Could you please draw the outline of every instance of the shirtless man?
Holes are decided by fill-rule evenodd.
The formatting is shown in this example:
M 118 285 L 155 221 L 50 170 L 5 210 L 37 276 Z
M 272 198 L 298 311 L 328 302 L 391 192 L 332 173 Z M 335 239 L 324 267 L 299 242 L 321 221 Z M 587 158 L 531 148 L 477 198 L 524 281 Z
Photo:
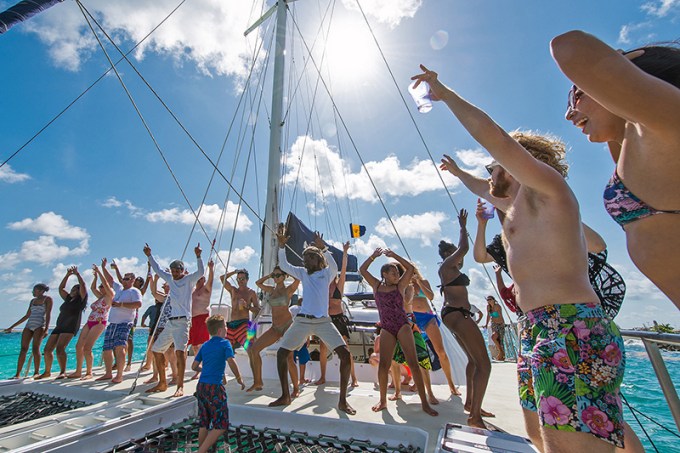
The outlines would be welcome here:
M 256 292 L 247 286 L 249 278 L 248 270 L 242 269 L 238 269 L 221 276 L 220 279 L 224 287 L 230 295 L 231 299 L 231 316 L 230 320 L 227 324 L 227 340 L 229 340 L 234 350 L 244 345 L 246 342 L 251 312 L 255 316 L 259 313 L 260 307 Z M 233 286 L 227 279 L 236 274 L 237 286 Z
M 606 318 L 588 278 L 587 248 L 576 198 L 564 179 L 567 167 L 563 160 L 565 150 L 562 142 L 528 133 L 507 133 L 483 111 L 469 103 L 438 81 L 437 74 L 421 65 L 422 73 L 412 78 L 420 82 L 427 82 L 435 99 L 443 100 L 466 129 L 496 160 L 489 166 L 491 195 L 510 201 L 502 227 L 509 268 L 519 293 L 519 305 L 526 315 L 521 324 L 521 347 L 518 362 L 519 392 L 528 434 L 541 451 L 614 451 L 616 447 L 623 447 L 623 418 L 619 390 L 624 370 L 623 342 L 617 326 Z M 442 161 L 443 170 L 451 166 L 451 159 L 447 155 Z

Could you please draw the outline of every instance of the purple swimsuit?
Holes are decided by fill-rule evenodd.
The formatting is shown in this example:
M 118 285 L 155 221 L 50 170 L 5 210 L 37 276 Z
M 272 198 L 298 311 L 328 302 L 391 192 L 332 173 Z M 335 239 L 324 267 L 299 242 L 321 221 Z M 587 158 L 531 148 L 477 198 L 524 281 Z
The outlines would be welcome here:
M 404 301 L 402 296 L 398 289 L 388 292 L 375 291 L 375 299 L 379 313 L 381 327 L 391 334 L 396 337 L 401 327 L 409 323 L 404 307 Z

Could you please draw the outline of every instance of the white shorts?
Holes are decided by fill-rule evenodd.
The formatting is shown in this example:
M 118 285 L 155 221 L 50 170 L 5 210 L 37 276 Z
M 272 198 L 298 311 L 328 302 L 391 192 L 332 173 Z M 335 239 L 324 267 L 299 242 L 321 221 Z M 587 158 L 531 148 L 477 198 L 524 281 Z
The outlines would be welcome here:
M 176 351 L 186 351 L 189 337 L 190 324 L 188 318 L 182 318 L 178 319 L 169 319 L 165 325 L 164 329 L 159 335 L 152 348 L 152 352 L 163 353 L 169 349 L 170 345 L 173 343 Z
M 292 326 L 286 331 L 279 343 L 281 348 L 291 351 L 297 350 L 306 342 L 310 335 L 316 335 L 332 350 L 346 345 L 345 341 L 337 329 L 332 322 L 330 317 L 317 318 L 311 319 L 302 317 L 298 315 L 294 319 Z

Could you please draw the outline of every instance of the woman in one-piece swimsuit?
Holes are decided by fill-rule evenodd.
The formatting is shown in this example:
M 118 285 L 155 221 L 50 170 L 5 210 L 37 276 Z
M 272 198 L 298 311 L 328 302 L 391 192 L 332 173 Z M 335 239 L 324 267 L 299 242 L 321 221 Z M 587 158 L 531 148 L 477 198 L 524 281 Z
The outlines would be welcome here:
M 255 341 L 247 350 L 253 377 L 253 385 L 246 390 L 250 392 L 263 390 L 261 351 L 279 340 L 292 324 L 293 320 L 289 308 L 291 298 L 301 282 L 294 278 L 292 283 L 286 287 L 285 280 L 289 276 L 276 265 L 271 273 L 259 279 L 256 284 L 265 293 L 265 302 L 271 307 L 272 327 L 258 337 Z M 290 354 L 288 363 L 289 373 L 294 387 L 291 396 L 295 397 L 299 395 L 299 383 L 297 371 L 292 354 Z M 264 284 L 269 279 L 273 280 L 274 286 Z
M 388 376 L 396 343 L 399 340 L 409 367 L 413 370 L 417 370 L 419 366 L 412 331 L 404 307 L 404 294 L 406 289 L 410 284 L 414 268 L 412 264 L 392 251 L 378 248 L 373 253 L 361 266 L 359 270 L 362 276 L 371 286 L 373 290 L 380 317 L 381 329 L 380 337 L 381 351 L 378 374 L 380 393 L 380 401 L 371 409 L 376 412 L 387 408 L 387 396 Z M 402 276 L 395 262 L 385 264 L 381 269 L 381 280 L 374 277 L 368 270 L 371 263 L 380 255 L 384 255 L 395 260 L 404 267 L 405 271 Z M 439 415 L 430 405 L 428 401 L 423 379 L 420 373 L 414 372 L 413 376 L 421 401 L 423 411 L 433 416 Z
M 29 345 L 32 343 L 32 352 L 34 363 L 34 377 L 40 374 L 39 373 L 41 358 L 40 345 L 46 334 L 50 319 L 51 311 L 53 302 L 51 297 L 44 294 L 50 289 L 47 285 L 40 283 L 33 287 L 33 298 L 25 315 L 18 321 L 4 331 L 10 333 L 14 327 L 27 320 L 27 322 L 22 332 L 21 345 L 17 366 L 17 371 L 14 378 L 18 379 L 24 364 Z

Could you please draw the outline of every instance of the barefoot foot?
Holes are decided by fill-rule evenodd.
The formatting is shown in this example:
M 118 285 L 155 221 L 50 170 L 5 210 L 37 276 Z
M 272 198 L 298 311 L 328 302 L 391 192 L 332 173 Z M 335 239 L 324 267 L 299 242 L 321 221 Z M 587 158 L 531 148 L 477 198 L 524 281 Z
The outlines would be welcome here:
M 184 395 L 183 391 L 183 387 L 178 387 L 174 394 L 173 393 L 172 397 L 180 397 Z
M 351 387 L 359 387 L 359 383 L 358 380 L 354 379 L 353 379 L 351 383 Z
M 428 396 L 428 400 L 429 404 L 436 405 L 440 404 L 438 400 L 433 394 Z
M 131 370 L 131 364 L 127 364 L 125 368 L 124 369 L 125 372 L 127 372 Z
M 468 426 L 473 427 L 484 429 L 488 429 L 481 418 L 472 417 L 468 417 L 467 424 Z
M 389 400 L 392 401 L 401 400 L 402 398 L 401 394 L 397 392 L 397 393 L 394 394 L 388 397 Z
M 285 397 L 283 396 L 268 404 L 269 407 L 285 406 L 290 405 L 291 401 L 290 397 Z
M 349 415 L 354 415 L 356 414 L 356 410 L 349 405 L 346 401 L 342 402 L 339 402 L 338 407 L 339 410 L 348 414 Z
M 259 391 L 263 390 L 263 385 L 258 384 L 254 384 L 246 390 L 246 392 Z
M 431 407 L 430 408 L 429 404 L 423 404 L 422 407 L 423 411 L 429 415 L 432 416 L 437 416 L 439 415 L 438 412 Z
M 454 387 L 450 387 L 451 394 L 455 396 L 461 396 L 462 394 L 458 389 L 457 387 L 453 386 Z
M 154 376 L 153 376 L 142 383 L 147 384 L 158 382 L 158 378 Z
M 387 408 L 387 403 L 385 402 L 379 402 L 379 403 L 373 406 L 372 409 L 373 412 L 378 412 L 383 410 Z
M 57 380 L 66 379 L 66 377 L 67 377 L 65 373 L 61 373 L 54 379 Z
M 81 380 L 89 380 L 93 378 L 93 375 L 91 374 L 86 374 L 79 379 Z
M 156 393 L 163 392 L 167 390 L 167 385 L 159 383 L 155 386 L 145 391 L 147 393 Z
M 96 381 L 103 381 L 112 379 L 112 374 L 104 374 L 104 375 L 96 379 Z
M 319 379 L 312 384 L 316 385 L 320 385 L 325 384 L 326 381 L 325 378 L 321 378 Z
M 73 372 L 75 373 L 68 374 L 67 377 L 68 379 L 72 379 L 81 378 L 82 376 L 81 372 Z
M 117 376 L 110 381 L 113 383 L 119 383 L 123 382 L 123 377 L 119 375 Z
M 200 372 L 196 372 L 190 379 L 190 380 L 194 380 L 199 378 L 200 374 Z
M 291 398 L 297 398 L 300 394 L 301 393 L 299 387 L 295 388 L 294 388 L 291 394 Z
M 34 378 L 34 379 L 38 380 L 41 379 L 45 379 L 51 377 L 51 373 L 47 372 L 45 372 Z
M 483 409 L 481 409 L 481 416 L 484 417 L 494 418 L 495 416 L 496 415 Z M 464 411 L 469 414 L 470 412 L 470 407 L 471 406 L 467 405 L 464 407 Z

